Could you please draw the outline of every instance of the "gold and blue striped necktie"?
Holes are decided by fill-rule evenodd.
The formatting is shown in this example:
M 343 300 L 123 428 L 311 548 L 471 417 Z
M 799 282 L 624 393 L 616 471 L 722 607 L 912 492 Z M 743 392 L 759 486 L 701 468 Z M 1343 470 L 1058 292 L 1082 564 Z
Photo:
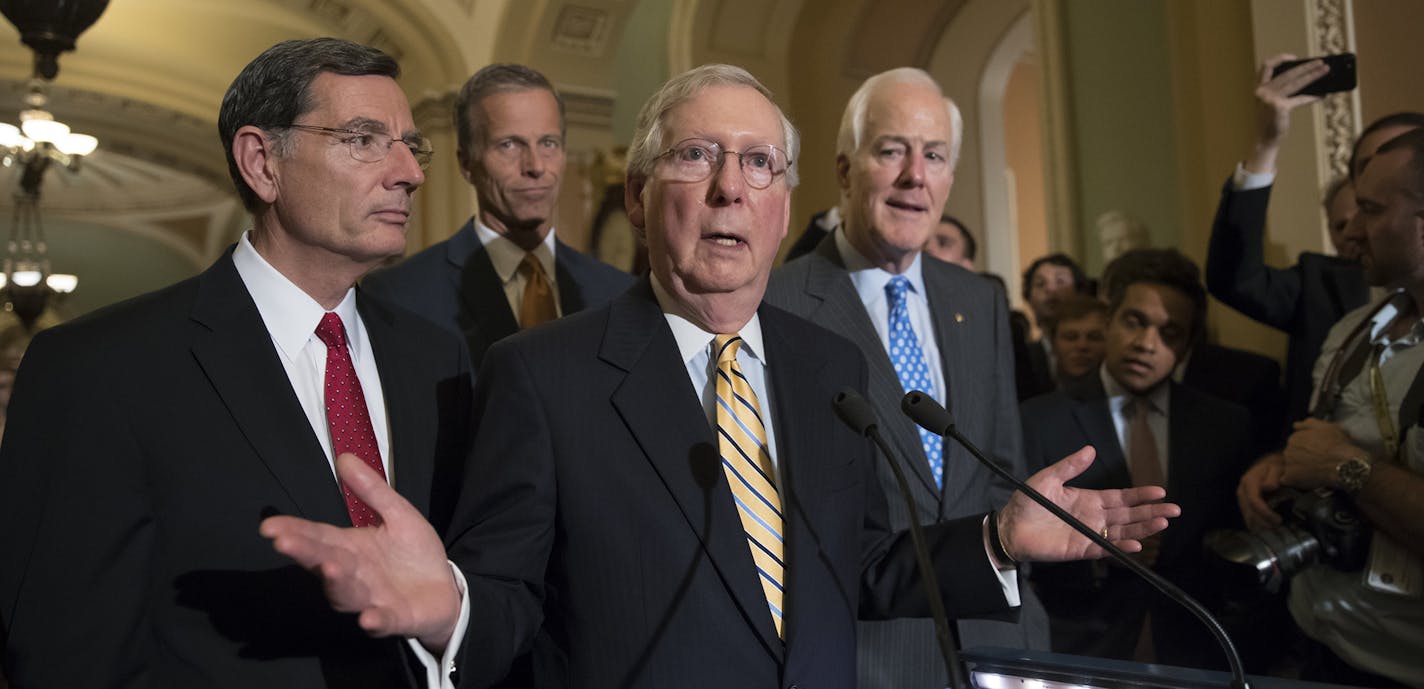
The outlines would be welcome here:
M 784 565 L 783 554 L 783 517 L 765 430 L 756 394 L 738 366 L 736 355 L 744 341 L 738 335 L 717 335 L 713 342 L 717 365 L 715 389 L 717 399 L 716 420 L 720 456 L 757 571 L 779 636 L 783 636 Z

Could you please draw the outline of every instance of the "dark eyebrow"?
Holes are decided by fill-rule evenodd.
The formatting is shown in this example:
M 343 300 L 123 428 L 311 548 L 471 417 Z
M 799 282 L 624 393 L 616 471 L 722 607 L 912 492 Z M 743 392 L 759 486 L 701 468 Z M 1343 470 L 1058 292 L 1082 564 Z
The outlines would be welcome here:
M 355 117 L 344 122 L 341 128 L 349 129 L 357 131 L 361 131 L 381 133 L 386 133 L 388 128 L 383 122 L 371 118 L 363 117 Z

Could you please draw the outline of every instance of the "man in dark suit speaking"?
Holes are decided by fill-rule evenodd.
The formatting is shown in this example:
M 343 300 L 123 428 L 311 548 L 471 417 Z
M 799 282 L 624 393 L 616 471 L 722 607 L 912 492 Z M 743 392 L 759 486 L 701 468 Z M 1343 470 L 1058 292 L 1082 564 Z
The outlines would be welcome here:
M 958 446 L 922 430 L 899 412 L 899 401 L 909 390 L 920 389 L 955 411 L 959 430 L 986 450 L 995 462 L 1017 477 L 1025 477 L 1006 304 L 989 280 L 921 253 L 937 225 L 952 184 L 959 145 L 954 108 L 927 72 L 903 67 L 868 78 L 849 100 L 840 125 L 836 173 L 841 190 L 843 223 L 809 254 L 775 271 L 765 299 L 857 343 L 868 362 L 869 398 L 880 411 L 883 433 L 909 463 L 910 484 L 916 507 L 913 515 L 905 509 L 893 471 L 883 462 L 877 463 L 879 484 L 886 493 L 892 528 L 906 529 L 912 519 L 924 524 L 986 512 L 1006 501 L 1014 489 Z M 859 688 L 942 689 L 948 682 L 933 622 L 925 619 L 863 621 L 859 626 Z M 960 620 L 957 631 L 962 645 L 1048 649 L 1047 617 L 1033 594 L 1025 590 L 1019 622 Z
M 763 86 L 741 68 L 709 64 L 674 78 L 655 94 L 638 115 L 630 156 L 626 201 L 630 220 L 646 240 L 653 274 L 608 305 L 499 342 L 485 358 L 476 392 L 477 439 L 447 546 L 466 583 L 457 590 L 442 559 L 396 560 L 382 543 L 389 536 L 438 545 L 433 530 L 416 535 L 419 518 L 357 462 L 340 462 L 340 469 L 373 504 L 390 508 L 386 530 L 339 529 L 290 517 L 271 517 L 261 528 L 278 549 L 320 574 L 335 608 L 359 613 L 368 631 L 461 642 L 460 682 L 477 687 L 496 681 L 542 625 L 563 651 L 562 668 L 543 668 L 578 687 L 854 687 L 856 618 L 928 614 L 907 535 L 890 531 L 867 441 L 835 420 L 829 401 L 843 387 L 865 388 L 864 359 L 851 342 L 762 302 L 772 262 L 788 225 L 798 135 Z M 927 531 L 947 605 L 957 616 L 1004 613 L 1018 596 L 1012 560 L 1079 558 L 1101 552 L 1017 494 L 1000 512 L 937 524 Z M 1039 488 L 1132 550 L 1179 511 L 1172 505 L 1146 503 L 1163 495 L 1159 488 L 1066 492 L 1061 485 L 1088 466 L 1092 452 L 1085 449 L 1034 478 Z
M 281 42 L 258 57 L 236 78 L 223 100 L 219 128 L 233 180 L 254 224 L 202 275 L 39 334 L 19 370 L 0 459 L 0 615 L 6 636 L 5 673 L 18 687 L 405 687 L 430 676 L 407 658 L 416 645 L 366 636 L 352 617 L 333 613 L 311 575 L 273 551 L 256 530 L 261 518 L 278 512 L 343 526 L 379 524 L 379 515 L 333 475 L 333 457 L 350 452 L 382 483 L 390 482 L 419 514 L 440 508 L 441 458 L 460 460 L 467 450 L 468 366 L 462 343 L 418 317 L 368 296 L 353 286 L 362 273 L 403 248 L 411 201 L 431 152 L 396 81 L 398 64 L 382 52 L 335 39 Z M 427 668 L 441 663 L 420 649 Z
M 387 298 L 464 337 L 476 369 L 492 343 L 515 332 L 582 309 L 605 304 L 631 284 L 632 276 L 584 255 L 556 238 L 555 213 L 566 166 L 564 103 L 543 74 L 522 65 L 494 64 L 481 69 L 463 85 L 453 109 L 461 173 L 477 192 L 478 213 L 448 239 L 419 252 L 397 266 L 371 274 L 361 284 L 372 293 Z

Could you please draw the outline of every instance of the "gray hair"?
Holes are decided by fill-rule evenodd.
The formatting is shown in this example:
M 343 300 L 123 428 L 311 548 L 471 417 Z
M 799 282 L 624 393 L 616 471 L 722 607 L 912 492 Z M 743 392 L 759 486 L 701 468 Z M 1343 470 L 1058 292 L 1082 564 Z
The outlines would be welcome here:
M 867 78 L 848 100 L 838 131 L 837 144 L 837 155 L 849 157 L 857 150 L 862 142 L 870 96 L 880 88 L 894 84 L 910 83 L 923 85 L 931 88 L 943 97 L 943 91 L 937 82 L 924 70 L 911 67 L 901 67 L 882 72 Z M 962 143 L 963 121 L 961 112 L 952 99 L 945 96 L 944 100 L 951 127 L 950 156 L 950 170 L 954 169 L 957 164 Z
M 743 68 L 725 64 L 710 64 L 697 67 L 669 80 L 652 95 L 639 111 L 628 155 L 628 169 L 630 177 L 645 179 L 651 175 L 656 159 L 664 150 L 664 117 L 676 106 L 695 97 L 701 90 L 715 86 L 739 86 L 753 88 L 763 95 L 777 110 L 783 132 L 785 151 L 788 157 L 786 180 L 789 188 L 793 188 L 798 184 L 799 133 L 775 101 L 772 92 Z

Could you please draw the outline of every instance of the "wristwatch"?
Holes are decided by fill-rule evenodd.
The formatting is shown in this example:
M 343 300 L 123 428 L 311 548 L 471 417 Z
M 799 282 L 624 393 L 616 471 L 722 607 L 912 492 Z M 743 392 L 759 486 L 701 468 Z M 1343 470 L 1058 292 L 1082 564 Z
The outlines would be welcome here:
M 1336 478 L 1341 490 L 1351 496 L 1358 494 L 1367 481 L 1371 473 L 1372 466 L 1367 457 L 1361 456 L 1356 456 L 1345 460 L 1336 465 Z

